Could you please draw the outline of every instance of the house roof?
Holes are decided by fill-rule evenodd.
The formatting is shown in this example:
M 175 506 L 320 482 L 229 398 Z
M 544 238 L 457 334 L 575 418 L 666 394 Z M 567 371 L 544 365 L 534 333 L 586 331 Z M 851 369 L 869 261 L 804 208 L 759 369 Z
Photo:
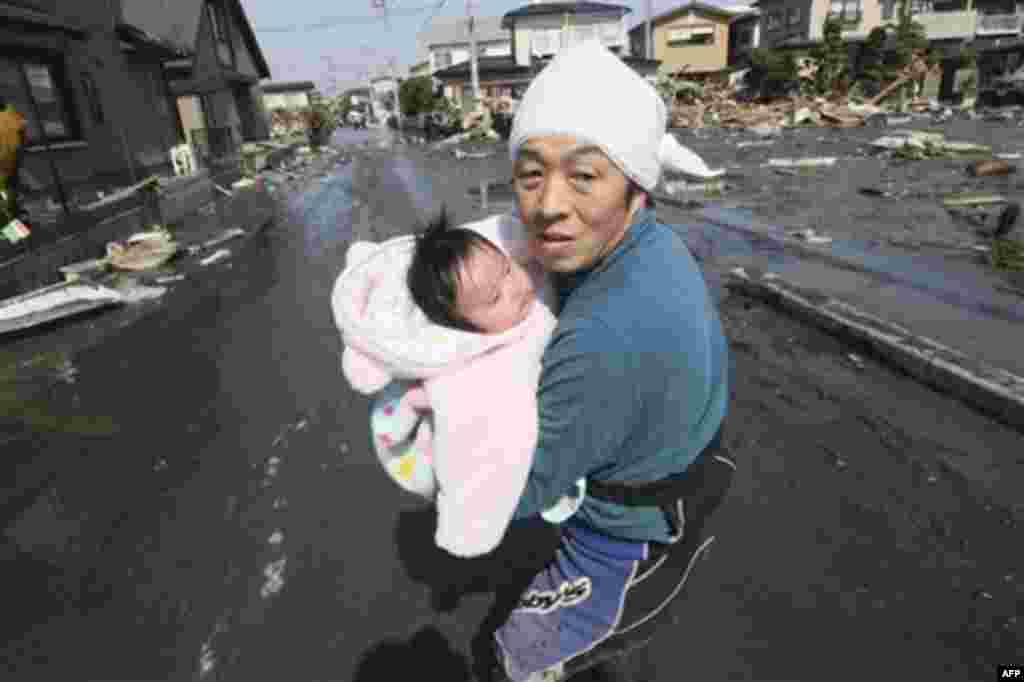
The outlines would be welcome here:
M 133 50 L 137 50 L 139 54 L 145 55 L 159 61 L 171 61 L 181 58 L 185 53 L 177 46 L 161 38 L 129 24 L 118 23 L 115 28 L 115 32 L 119 39 Z
M 680 5 L 652 17 L 652 22 L 656 25 L 666 21 L 670 20 L 683 13 L 692 11 L 698 13 L 711 14 L 723 18 L 732 19 L 741 13 L 733 11 L 725 7 L 720 7 L 700 2 L 691 2 L 684 5 Z M 628 31 L 632 33 L 641 29 L 646 25 L 646 19 L 642 19 Z M 749 8 L 742 8 L 745 11 Z
M 46 12 L 20 7 L 15 7 L 5 4 L 0 4 L 0 15 L 6 22 L 54 29 L 63 31 L 75 37 L 84 37 L 86 33 L 83 27 L 74 23 L 59 19 Z
M 514 22 L 525 17 L 568 14 L 579 15 L 611 13 L 617 13 L 621 16 L 632 12 L 631 8 L 621 5 L 581 0 L 577 2 L 543 2 L 524 6 L 506 13 L 501 20 L 501 27 L 510 29 Z
M 520 76 L 529 76 L 532 72 L 532 67 L 517 65 L 513 56 L 480 56 L 478 60 L 478 72 L 481 78 L 501 76 L 505 77 Z M 468 78 L 470 74 L 470 62 L 467 60 L 435 72 L 434 77 L 440 79 L 451 79 Z
M 195 55 L 200 25 L 205 5 L 204 0 L 175 0 L 171 3 L 164 0 L 121 0 L 121 23 L 132 27 L 147 35 L 157 37 L 162 43 L 173 46 L 180 54 Z M 270 70 L 240 0 L 224 0 L 235 19 L 243 40 L 251 55 L 260 78 L 271 78 Z
M 239 22 L 239 27 L 249 50 L 255 61 L 255 65 L 261 78 L 270 78 L 271 74 L 269 66 L 263 54 L 254 32 L 246 14 L 243 8 L 240 0 L 228 0 L 235 7 L 235 15 Z
M 434 45 L 438 45 L 469 42 L 468 20 L 461 18 L 436 18 L 418 36 L 418 42 L 422 51 Z M 476 17 L 474 26 L 477 42 L 501 41 L 510 40 L 508 32 L 502 28 L 502 19 L 498 17 Z
M 516 63 L 514 56 L 478 57 L 478 73 L 481 78 L 529 76 L 537 72 L 541 68 L 550 62 L 551 58 L 533 58 L 531 66 L 521 66 Z M 461 79 L 470 77 L 470 64 L 468 60 L 435 72 L 434 77 L 442 80 L 449 79 Z M 662 63 L 658 60 L 649 60 L 641 57 L 625 56 L 620 56 L 624 63 L 634 68 L 649 66 L 655 68 Z
M 261 84 L 261 90 L 266 94 L 272 94 L 296 92 L 308 92 L 316 89 L 316 85 L 311 81 L 279 81 Z

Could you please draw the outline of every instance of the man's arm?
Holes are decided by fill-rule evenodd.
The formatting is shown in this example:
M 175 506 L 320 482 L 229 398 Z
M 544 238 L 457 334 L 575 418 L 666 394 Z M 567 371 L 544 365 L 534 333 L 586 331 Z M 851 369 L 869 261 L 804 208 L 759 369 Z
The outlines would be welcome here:
M 538 391 L 539 436 L 533 463 L 526 486 L 513 518 L 519 519 L 534 515 L 551 506 L 572 488 L 575 481 L 611 461 L 624 442 L 635 406 L 633 385 L 627 380 L 627 358 L 623 347 L 608 328 L 596 321 L 577 323 L 557 332 L 545 352 Z

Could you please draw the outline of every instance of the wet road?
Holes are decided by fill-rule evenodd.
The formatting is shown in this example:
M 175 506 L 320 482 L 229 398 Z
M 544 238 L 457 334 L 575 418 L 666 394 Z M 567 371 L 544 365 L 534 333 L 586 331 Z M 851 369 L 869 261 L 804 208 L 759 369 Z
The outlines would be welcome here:
M 0 678 L 15 680 L 391 680 L 417 673 L 437 680 L 466 680 L 474 637 L 489 624 L 494 590 L 541 561 L 552 538 L 542 525 L 518 527 L 495 557 L 457 563 L 432 546 L 433 515 L 382 476 L 366 442 L 367 401 L 348 390 L 339 373 L 341 345 L 327 303 L 349 241 L 401 230 L 445 190 L 422 179 L 414 158 L 377 151 L 281 197 L 281 218 L 201 277 L 182 283 L 143 316 L 126 309 L 78 323 L 108 329 L 101 343 L 60 346 L 76 329 L 18 342 L 18 350 L 45 347 L 31 373 L 22 368 L 4 399 L 33 402 L 39 412 L 9 425 L 2 472 L 11 481 L 40 470 L 35 498 L 6 500 L 2 545 L 5 585 Z M 650 680 L 681 680 L 684 670 L 703 679 L 786 680 L 892 678 L 917 671 L 924 679 L 979 680 L 997 656 L 1020 650 L 1020 554 L 1012 511 L 989 500 L 990 493 L 1007 497 L 997 477 L 986 487 L 936 459 L 1012 453 L 1019 436 L 872 364 L 865 373 L 848 366 L 841 345 L 748 303 L 728 296 L 721 304 L 737 356 L 733 448 L 743 464 L 729 508 L 717 522 L 726 539 L 712 550 L 699 591 L 690 596 L 676 630 L 657 640 L 646 664 Z M 341 131 L 339 141 L 356 143 L 372 133 Z

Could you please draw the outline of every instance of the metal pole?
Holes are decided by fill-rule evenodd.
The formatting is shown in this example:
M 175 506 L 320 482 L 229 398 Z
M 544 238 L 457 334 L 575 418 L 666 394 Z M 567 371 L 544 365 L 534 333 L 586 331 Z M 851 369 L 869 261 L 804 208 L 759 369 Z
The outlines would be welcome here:
M 474 110 L 481 100 L 478 65 L 478 50 L 475 31 L 475 21 L 473 15 L 473 0 L 467 0 L 468 23 L 470 42 L 470 57 L 471 79 L 474 101 Z
M 401 110 L 400 91 L 395 64 L 395 58 L 390 58 L 390 70 L 392 78 L 394 90 L 394 94 L 396 113 L 396 117 L 398 125 L 398 129 L 401 133 L 403 129 L 403 115 Z
M 646 6 L 647 12 L 647 19 L 645 33 L 645 46 L 646 58 L 650 60 L 654 58 L 654 53 L 652 37 L 653 5 L 653 0 L 647 0 Z

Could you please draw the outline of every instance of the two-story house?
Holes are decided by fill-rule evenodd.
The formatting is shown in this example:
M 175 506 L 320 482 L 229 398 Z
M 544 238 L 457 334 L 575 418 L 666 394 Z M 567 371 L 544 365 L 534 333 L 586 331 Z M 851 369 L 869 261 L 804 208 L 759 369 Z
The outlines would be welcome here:
M 418 37 L 421 64 L 416 71 L 421 75 L 435 76 L 439 72 L 461 64 L 468 64 L 471 51 L 470 27 L 468 18 L 445 18 L 434 20 Z M 476 40 L 478 60 L 511 55 L 511 37 L 501 25 L 501 17 L 475 17 L 472 28 Z M 441 79 L 435 79 L 435 85 L 442 85 L 446 96 L 455 100 L 461 99 L 461 89 L 454 84 L 446 83 Z M 489 82 L 480 84 L 489 91 L 501 88 L 502 84 Z
M 862 41 L 875 27 L 896 24 L 902 0 L 760 0 L 754 3 L 762 13 L 762 44 L 766 47 L 798 47 L 812 44 L 822 40 L 825 20 L 829 16 L 838 16 L 844 23 L 843 37 L 852 41 Z M 983 44 L 1000 37 L 1019 36 L 1024 21 L 1013 0 L 911 0 L 911 11 L 914 19 L 924 27 L 930 41 L 937 43 L 951 42 L 957 45 L 965 41 L 979 41 Z
M 159 0 L 122 0 L 127 21 L 147 32 L 180 47 L 186 56 L 163 63 L 166 78 L 178 109 L 180 138 L 215 156 L 229 154 L 238 149 L 242 142 L 269 138 L 269 120 L 258 89 L 259 80 L 271 77 L 269 68 L 239 0 L 176 0 L 170 3 Z
M 652 18 L 650 31 L 653 45 L 653 58 L 661 62 L 661 71 L 672 75 L 681 74 L 698 77 L 723 71 L 729 66 L 731 23 L 744 12 L 698 2 L 690 2 L 675 7 Z M 647 21 L 643 20 L 629 31 L 632 54 L 647 55 Z
M 173 175 L 170 152 L 193 126 L 212 125 L 206 117 L 224 114 L 221 125 L 238 125 L 244 139 L 268 136 L 269 127 L 256 106 L 246 107 L 248 87 L 269 72 L 237 0 L 218 0 L 210 5 L 201 0 L 74 0 L 0 0 L 0 97 L 27 118 L 27 138 L 17 179 L 22 202 L 34 231 L 33 238 L 17 248 L 33 248 L 68 233 L 83 230 L 124 208 L 103 198 L 154 173 Z M 194 90 L 178 89 L 179 95 L 198 91 L 206 98 L 203 111 L 183 112 L 175 97 L 174 73 L 164 67 L 182 60 L 191 63 Z M 221 63 L 230 59 L 238 78 L 222 77 Z M 192 123 L 185 115 L 192 112 L 202 123 Z M 221 8 L 215 20 L 211 6 Z
M 534 77 L 554 55 L 563 49 L 586 40 L 599 40 L 645 77 L 654 80 L 659 62 L 630 54 L 625 16 L 632 11 L 626 6 L 596 2 L 535 2 L 504 14 L 500 24 L 509 41 L 510 49 L 506 56 L 483 56 L 478 59 L 478 72 L 483 96 L 509 96 L 518 99 Z M 470 64 L 462 63 L 434 73 L 455 99 L 462 100 L 468 94 L 471 83 Z

